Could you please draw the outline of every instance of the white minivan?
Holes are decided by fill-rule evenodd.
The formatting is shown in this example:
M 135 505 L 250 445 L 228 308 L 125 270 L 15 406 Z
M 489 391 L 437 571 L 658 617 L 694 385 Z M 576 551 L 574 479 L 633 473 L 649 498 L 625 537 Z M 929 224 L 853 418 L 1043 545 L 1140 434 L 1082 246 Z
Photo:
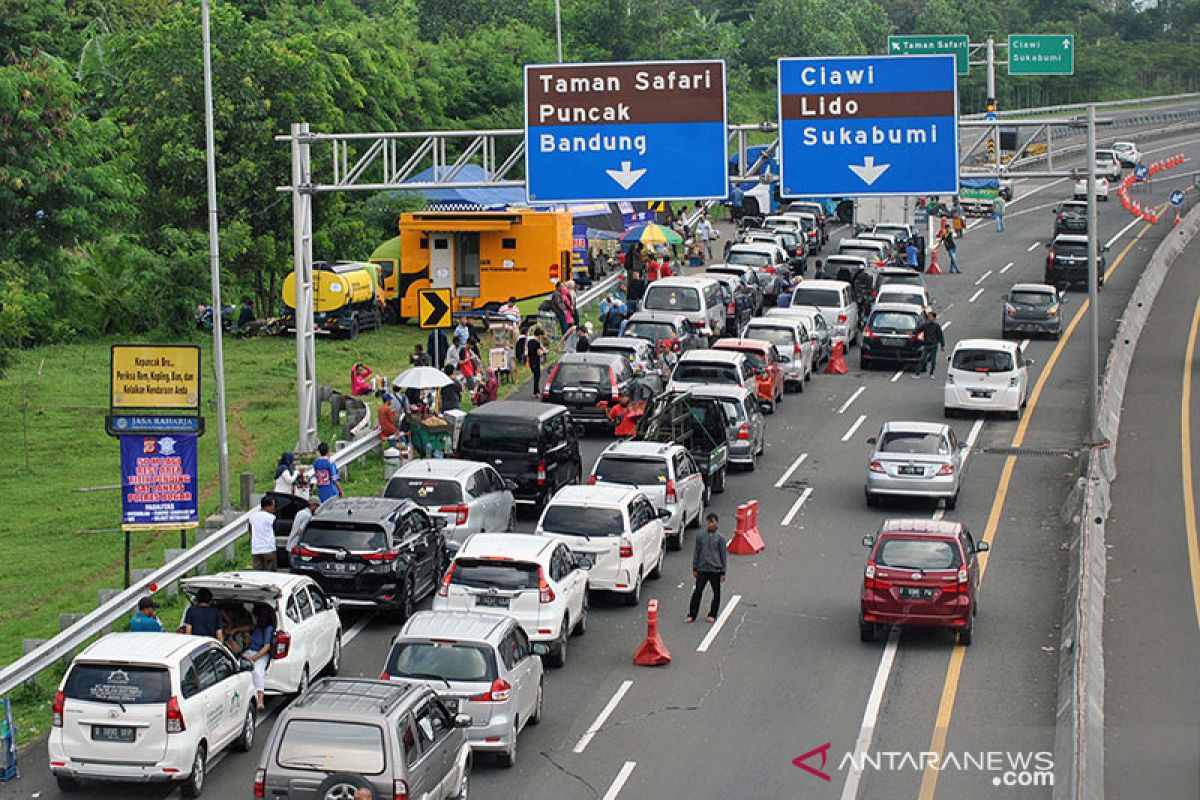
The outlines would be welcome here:
M 859 312 L 850 283 L 838 280 L 810 280 L 799 283 L 793 291 L 792 304 L 798 306 L 811 306 L 820 310 L 835 339 L 841 338 L 848 348 L 860 340 Z
M 956 344 L 950 357 L 944 388 L 944 410 L 947 418 L 959 411 L 993 411 L 1004 412 L 1016 420 L 1027 401 L 1029 389 L 1028 368 L 1033 362 L 1025 358 L 1018 343 L 989 339 L 965 339 Z
M 184 797 L 198 797 L 203 790 L 207 763 L 228 747 L 247 752 L 253 747 L 255 728 L 255 697 L 249 661 L 239 661 L 214 638 L 157 632 L 153 633 L 108 633 L 76 656 L 60 684 L 52 705 L 52 726 L 47 743 L 50 769 L 62 793 L 78 790 L 83 780 L 141 783 L 176 783 Z
M 719 282 L 713 278 L 701 276 L 663 278 L 653 282 L 648 286 L 642 301 L 642 308 L 646 310 L 683 314 L 700 334 L 713 341 L 725 333 L 726 306 Z

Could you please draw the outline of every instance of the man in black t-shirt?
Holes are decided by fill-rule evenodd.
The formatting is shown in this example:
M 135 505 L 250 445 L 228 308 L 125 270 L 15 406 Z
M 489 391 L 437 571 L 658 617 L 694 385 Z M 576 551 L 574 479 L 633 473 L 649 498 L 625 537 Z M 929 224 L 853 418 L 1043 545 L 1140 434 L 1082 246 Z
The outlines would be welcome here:
M 224 636 L 220 614 L 220 610 L 212 605 L 213 597 L 212 591 L 205 587 L 198 589 L 193 603 L 186 611 L 179 632 L 186 634 L 211 637 L 223 642 Z

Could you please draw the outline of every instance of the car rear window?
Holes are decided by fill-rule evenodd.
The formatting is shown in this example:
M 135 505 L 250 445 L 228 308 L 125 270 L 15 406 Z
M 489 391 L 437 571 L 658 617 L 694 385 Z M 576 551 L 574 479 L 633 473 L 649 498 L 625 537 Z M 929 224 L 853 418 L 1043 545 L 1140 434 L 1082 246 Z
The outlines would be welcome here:
M 611 384 L 611 378 L 608 366 L 595 364 L 560 363 L 555 373 L 553 387 L 572 386 L 607 386 Z
M 926 304 L 924 296 L 918 292 L 898 291 L 889 291 L 885 293 L 881 291 L 877 298 L 877 302 L 889 302 L 911 304 L 921 306 Z
M 451 584 L 473 588 L 494 588 L 505 590 L 537 589 L 539 585 L 538 576 L 538 568 L 536 564 L 495 559 L 481 559 L 461 558 L 455 561 L 451 577 Z
M 901 333 L 908 334 L 916 331 L 920 323 L 918 315 L 899 312 L 883 311 L 873 313 L 868 325 L 874 331 L 888 333 Z
M 739 385 L 738 371 L 735 366 L 715 363 L 685 362 L 677 365 L 672 379 L 676 381 L 693 383 L 724 384 Z
M 388 546 L 388 539 L 385 530 L 378 526 L 357 523 L 328 521 L 315 519 L 309 523 L 301 537 L 301 544 L 313 547 L 338 550 L 342 548 L 352 551 L 372 551 L 384 549 Z
M 667 461 L 659 459 L 646 459 L 606 456 L 597 461 L 594 474 L 597 480 L 602 482 L 638 485 L 654 485 L 665 484 L 669 478 Z
M 689 312 L 699 311 L 701 307 L 700 302 L 700 295 L 696 288 L 688 287 L 652 286 L 646 292 L 643 302 L 643 307 L 650 310 Z
M 797 341 L 795 331 L 785 328 L 748 326 L 745 334 L 746 338 L 758 339 L 768 341 L 781 348 L 791 347 Z
M 731 421 L 739 423 L 745 422 L 747 417 L 745 409 L 742 403 L 732 399 L 724 398 L 719 401 L 726 417 Z
M 913 273 L 911 274 L 886 274 L 880 276 L 879 285 L 881 287 L 887 285 L 912 285 L 919 286 L 923 285 L 923 281 L 919 274 Z
M 953 368 L 961 370 L 987 373 L 996 372 L 1008 372 L 1014 369 L 1012 356 L 1009 352 L 997 350 L 965 348 L 958 350 L 954 353 L 952 364 Z
M 758 268 L 770 266 L 773 262 L 769 254 L 746 251 L 737 251 L 735 250 L 730 252 L 725 261 L 731 264 L 748 266 Z
M 957 569 L 961 564 L 957 550 L 951 543 L 942 540 L 926 539 L 886 538 L 881 544 L 875 556 L 876 565 L 884 567 L 917 569 L 925 571 Z
M 1054 304 L 1058 298 L 1047 292 L 1019 291 L 1013 291 L 1010 296 L 1011 302 L 1025 305 L 1044 306 L 1048 306 Z
M 1087 253 L 1087 246 L 1085 243 L 1069 242 L 1056 242 L 1053 249 L 1056 255 L 1068 255 L 1078 257 L 1085 257 Z
M 846 246 L 844 245 L 839 247 L 838 254 L 864 257 L 869 260 L 874 260 L 880 258 L 880 253 L 878 248 L 866 247 Z
M 62 691 L 67 699 L 118 704 L 143 704 L 164 703 L 172 696 L 169 673 L 165 668 L 137 666 L 77 663 L 72 668 Z
M 625 532 L 624 517 L 619 509 L 588 507 L 555 504 L 548 507 L 540 524 L 544 531 L 566 535 L 604 537 L 619 536 Z
M 820 307 L 841 307 L 841 294 L 838 290 L 805 288 L 801 286 L 794 291 L 792 301 L 795 304 L 810 305 Z
M 411 500 L 423 506 L 438 506 L 461 503 L 462 499 L 462 490 L 457 481 L 431 478 L 414 478 L 396 477 L 389 481 L 385 490 L 385 497 Z
M 537 444 L 538 438 L 536 423 L 514 420 L 487 420 L 473 419 L 468 415 L 461 438 L 462 443 L 469 449 L 488 451 L 526 453 L 528 448 Z
M 633 347 L 624 347 L 614 344 L 605 344 L 599 345 L 593 344 L 591 347 L 591 352 L 596 353 L 601 353 L 612 354 L 631 359 L 635 358 L 637 354 Z
M 281 738 L 276 759 L 279 766 L 287 769 L 347 772 L 370 775 L 380 774 L 385 766 L 383 733 L 381 728 L 375 725 L 328 720 L 293 719 L 288 722 Z
M 886 453 L 923 454 L 929 455 L 948 454 L 949 450 L 945 440 L 942 434 L 907 431 L 893 431 L 884 434 L 879 443 L 879 450 Z
M 490 647 L 456 642 L 426 641 L 398 642 L 392 649 L 385 669 L 389 676 L 471 682 L 489 682 L 495 679 L 496 673 L 494 653 Z
M 654 341 L 669 340 L 678 338 L 678 334 L 671 324 L 663 322 L 634 321 L 628 323 L 624 335 Z

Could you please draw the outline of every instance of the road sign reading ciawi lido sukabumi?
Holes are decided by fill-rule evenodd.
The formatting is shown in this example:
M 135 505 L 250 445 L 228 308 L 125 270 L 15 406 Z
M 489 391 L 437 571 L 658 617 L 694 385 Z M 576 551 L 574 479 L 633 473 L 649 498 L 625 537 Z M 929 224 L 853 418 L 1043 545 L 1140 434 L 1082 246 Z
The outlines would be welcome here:
M 715 198 L 727 195 L 726 106 L 725 62 L 719 60 L 697 61 L 530 65 L 525 68 L 527 194 L 530 202 L 651 200 Z
M 781 178 L 781 191 L 784 196 L 836 196 L 953 194 L 958 192 L 958 134 L 955 59 L 952 55 L 883 56 L 780 59 L 778 66 Z

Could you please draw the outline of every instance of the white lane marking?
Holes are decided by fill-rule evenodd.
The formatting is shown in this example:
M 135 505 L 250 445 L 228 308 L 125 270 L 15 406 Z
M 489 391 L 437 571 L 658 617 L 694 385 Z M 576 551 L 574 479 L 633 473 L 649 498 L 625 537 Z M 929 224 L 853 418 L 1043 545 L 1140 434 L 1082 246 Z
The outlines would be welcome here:
M 954 307 L 955 303 L 951 302 L 944 309 L 940 309 L 944 312 L 949 310 Z
M 904 374 L 904 370 L 899 370 L 890 378 L 890 382 L 895 382 L 899 380 L 902 376 Z
M 775 484 L 775 488 L 781 488 L 787 481 L 798 467 L 807 459 L 808 455 L 807 453 L 801 453 Z
M 991 270 L 987 270 L 975 281 L 974 285 L 978 286 L 990 276 L 994 272 Z
M 721 629 L 731 614 L 733 610 L 739 603 L 741 599 L 741 595 L 733 595 L 728 602 L 697 649 L 698 654 L 706 652 L 719 633 Z
M 953 324 L 953 323 L 952 319 L 942 324 L 943 331 L 944 330 L 948 328 Z
M 343 634 L 342 639 L 342 643 L 343 647 L 352 642 L 375 617 L 373 612 L 362 617 Z
M 785 527 L 791 524 L 793 520 L 805 503 L 813 493 L 813 489 L 808 486 L 796 500 L 783 519 L 781 525 Z
M 984 423 L 984 418 L 979 418 L 974 422 L 966 440 L 967 447 L 966 449 L 968 454 L 973 450 Z
M 841 439 L 842 443 L 848 441 L 854 434 L 866 419 L 867 415 L 864 414 L 859 416 L 846 432 Z
M 583 752 L 594 737 L 602 728 L 621 700 L 631 687 L 634 681 L 625 679 L 592 723 L 574 746 L 573 751 L 577 755 Z
M 984 288 L 980 288 L 969 298 L 968 303 L 974 303 L 980 296 L 985 290 Z
M 602 800 L 615 800 L 636 767 L 636 762 L 632 761 L 626 761 L 603 797 Z
M 1124 227 L 1105 243 L 1104 247 L 1110 247 L 1122 236 L 1139 223 L 1143 221 L 1141 218 L 1134 218 Z
M 1023 339 L 1020 345 L 1020 349 L 1023 351 L 1026 350 L 1031 340 L 1028 338 Z
M 1040 246 L 1040 242 L 1036 241 L 1032 243 L 1028 249 L 1027 247 L 1027 252 L 1031 252 Z
M 970 230 L 980 224 L 984 220 L 978 219 L 967 224 L 966 230 Z
M 1004 267 L 999 270 L 999 274 L 1003 274 L 1005 273 L 1014 266 L 1014 262 L 1008 262 Z
M 898 646 L 899 631 L 894 627 L 890 633 L 882 655 L 868 699 L 851 761 L 853 767 L 847 774 L 841 795 L 841 800 L 856 800 L 865 761 L 864 756 L 871 745 L 883 697 L 894 662 Z
M 866 386 L 865 385 L 859 387 L 837 410 L 837 414 L 843 414 L 849 407 L 865 390 Z

